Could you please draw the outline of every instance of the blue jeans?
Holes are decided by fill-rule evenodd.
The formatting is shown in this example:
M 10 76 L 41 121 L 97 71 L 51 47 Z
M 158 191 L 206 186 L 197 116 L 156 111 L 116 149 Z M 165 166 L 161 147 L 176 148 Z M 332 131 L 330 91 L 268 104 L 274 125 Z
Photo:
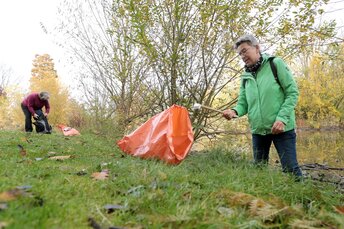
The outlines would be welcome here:
M 273 142 L 276 149 L 281 162 L 283 172 L 289 172 L 293 174 L 298 177 L 302 177 L 302 173 L 300 168 L 298 164 L 296 153 L 296 134 L 294 129 L 289 131 L 285 132 L 275 135 L 271 134 L 265 135 L 252 134 L 253 152 L 254 159 L 255 163 L 263 163 L 267 164 L 269 160 L 269 154 L 271 143 Z

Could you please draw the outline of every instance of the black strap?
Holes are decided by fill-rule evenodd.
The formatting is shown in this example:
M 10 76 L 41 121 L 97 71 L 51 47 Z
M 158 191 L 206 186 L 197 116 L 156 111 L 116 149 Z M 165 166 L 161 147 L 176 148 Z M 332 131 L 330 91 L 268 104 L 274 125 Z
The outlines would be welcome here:
M 283 91 L 283 87 L 282 87 L 278 77 L 278 74 L 276 66 L 273 61 L 275 57 L 270 57 L 268 60 L 270 64 L 271 69 L 274 76 L 274 78 L 275 80 L 282 89 Z M 243 79 L 243 86 L 245 89 L 247 79 Z
M 275 57 L 270 57 L 269 60 L 271 69 L 273 74 L 276 81 L 282 89 L 283 89 L 279 80 L 278 76 L 277 69 L 273 61 Z

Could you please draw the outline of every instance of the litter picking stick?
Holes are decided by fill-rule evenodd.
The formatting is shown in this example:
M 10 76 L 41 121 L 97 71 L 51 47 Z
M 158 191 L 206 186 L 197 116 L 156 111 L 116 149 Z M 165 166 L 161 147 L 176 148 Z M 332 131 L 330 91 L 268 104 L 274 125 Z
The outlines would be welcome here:
M 201 105 L 202 107 L 203 108 L 213 111 L 217 112 L 222 114 L 224 112 L 217 109 L 203 105 Z
M 210 107 L 197 103 L 195 103 L 193 107 L 193 110 L 200 110 L 202 108 L 217 112 L 222 114 L 224 112 L 217 109 Z

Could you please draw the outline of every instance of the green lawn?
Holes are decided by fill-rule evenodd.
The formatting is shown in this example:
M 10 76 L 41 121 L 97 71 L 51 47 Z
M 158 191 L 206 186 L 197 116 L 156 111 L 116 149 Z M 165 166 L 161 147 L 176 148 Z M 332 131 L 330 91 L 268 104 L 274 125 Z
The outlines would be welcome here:
M 90 221 L 95 229 L 98 225 L 102 228 L 116 227 L 123 228 L 293 228 L 344 228 L 344 215 L 339 213 L 344 204 L 343 194 L 330 185 L 310 181 L 296 182 L 288 175 L 282 174 L 278 168 L 257 168 L 246 159 L 238 158 L 236 153 L 217 149 L 207 152 L 190 154 L 179 166 L 170 166 L 158 161 L 144 160 L 121 154 L 114 140 L 93 134 L 83 134 L 82 136 L 66 137 L 56 132 L 50 135 L 28 134 L 16 131 L 0 131 L 0 228 L 90 228 Z M 110 172 L 107 180 L 96 180 L 91 177 L 92 174 L 106 169 Z M 57 156 L 73 155 L 71 159 L 60 160 L 48 159 L 52 151 Z M 23 146 L 28 155 L 22 157 L 19 145 Z M 105 209 L 106 204 L 113 204 L 116 209 Z

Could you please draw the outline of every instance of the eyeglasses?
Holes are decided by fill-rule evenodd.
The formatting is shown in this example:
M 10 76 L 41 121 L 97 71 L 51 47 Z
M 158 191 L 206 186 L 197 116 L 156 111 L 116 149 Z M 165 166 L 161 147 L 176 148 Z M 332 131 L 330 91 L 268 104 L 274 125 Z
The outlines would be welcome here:
M 246 55 L 247 51 L 253 47 L 248 47 L 250 48 L 245 48 L 241 50 L 238 54 L 240 56 Z

